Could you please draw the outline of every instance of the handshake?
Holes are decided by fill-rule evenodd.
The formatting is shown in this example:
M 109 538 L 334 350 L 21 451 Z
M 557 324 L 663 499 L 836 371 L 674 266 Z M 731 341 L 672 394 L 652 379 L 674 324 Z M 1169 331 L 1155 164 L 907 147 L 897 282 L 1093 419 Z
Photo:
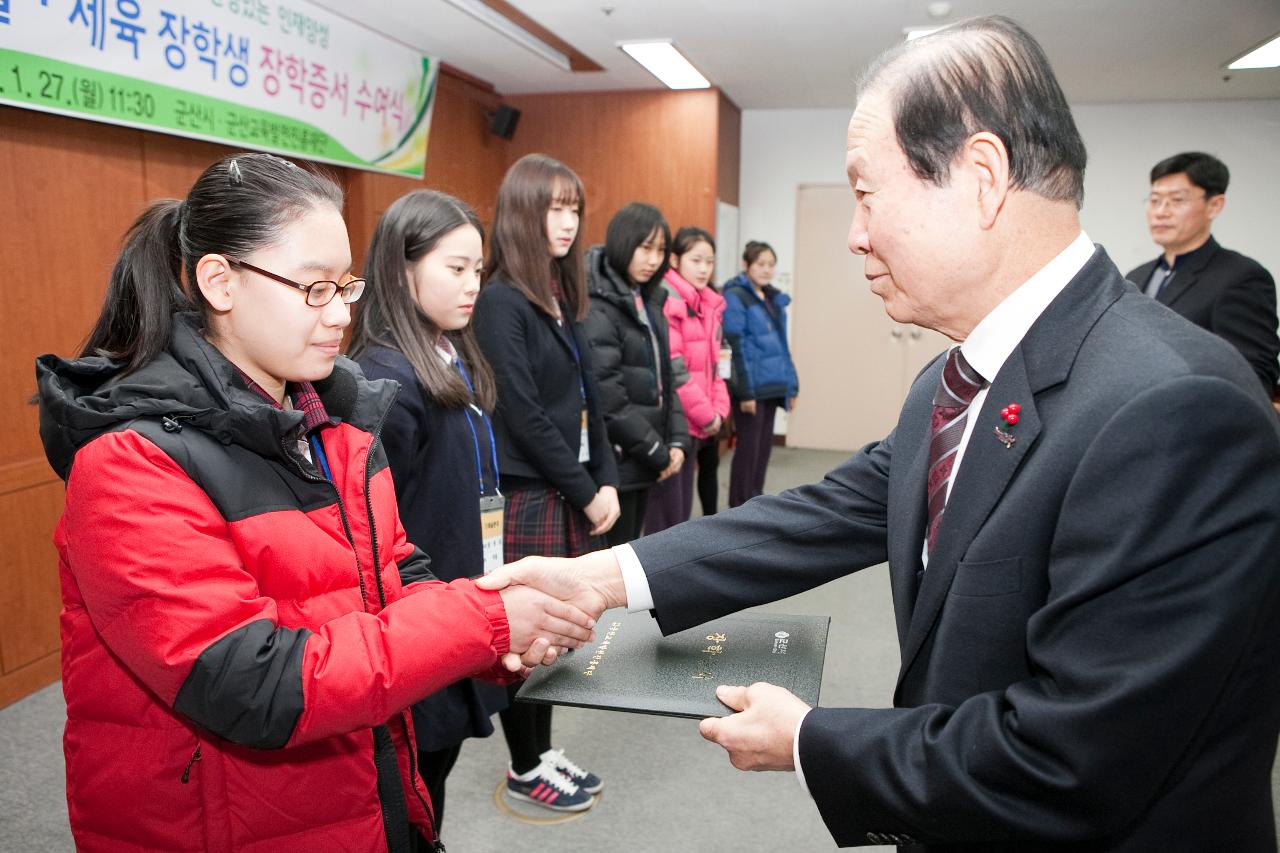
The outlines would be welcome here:
M 627 596 L 621 569 L 611 548 L 573 559 L 529 557 L 507 565 L 475 581 L 479 588 L 501 591 L 510 626 L 510 652 L 502 659 L 505 669 L 522 674 L 528 667 L 551 663 L 566 650 L 580 647 L 593 639 L 594 623 L 606 609 L 627 605 Z M 720 685 L 716 695 L 734 714 L 727 717 L 703 719 L 698 727 L 703 737 L 724 747 L 734 767 L 744 770 L 793 770 L 794 739 L 809 706 L 789 691 L 773 684 L 760 682 L 747 686 Z
M 566 651 L 580 647 L 594 638 L 593 627 L 604 610 L 626 605 L 626 595 L 620 568 L 611 550 L 606 549 L 575 558 L 528 557 L 506 565 L 476 581 L 477 588 L 500 591 L 510 627 L 510 652 L 502 658 L 504 667 L 515 674 L 539 664 L 549 664 Z

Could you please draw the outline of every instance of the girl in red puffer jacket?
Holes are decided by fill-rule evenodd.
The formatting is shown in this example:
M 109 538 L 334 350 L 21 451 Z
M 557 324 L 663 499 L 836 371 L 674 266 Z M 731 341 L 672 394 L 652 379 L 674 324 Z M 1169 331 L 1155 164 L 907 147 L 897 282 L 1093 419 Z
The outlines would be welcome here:
M 184 201 L 157 201 L 133 224 L 111 277 L 101 316 L 78 360 L 43 355 L 37 362 L 43 440 L 50 463 L 67 482 L 64 513 L 55 532 L 63 602 L 61 624 L 68 807 L 72 833 L 81 851 L 439 851 L 429 801 L 416 767 L 408 706 L 461 677 L 501 678 L 527 664 L 555 656 L 549 646 L 579 645 L 589 634 L 586 614 L 524 587 L 497 595 L 462 579 L 446 585 L 432 577 L 429 557 L 406 541 L 379 432 L 399 386 L 367 381 L 338 348 L 365 282 L 353 275 L 339 188 L 333 182 L 269 154 L 227 157 L 203 172 Z

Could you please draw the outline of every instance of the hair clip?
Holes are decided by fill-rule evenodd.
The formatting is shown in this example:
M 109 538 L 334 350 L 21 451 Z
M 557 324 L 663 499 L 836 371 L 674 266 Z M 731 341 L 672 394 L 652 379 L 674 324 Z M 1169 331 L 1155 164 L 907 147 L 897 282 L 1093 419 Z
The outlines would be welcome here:
M 243 183 L 243 177 L 237 159 L 232 159 L 228 165 L 229 181 L 232 186 L 241 186 Z

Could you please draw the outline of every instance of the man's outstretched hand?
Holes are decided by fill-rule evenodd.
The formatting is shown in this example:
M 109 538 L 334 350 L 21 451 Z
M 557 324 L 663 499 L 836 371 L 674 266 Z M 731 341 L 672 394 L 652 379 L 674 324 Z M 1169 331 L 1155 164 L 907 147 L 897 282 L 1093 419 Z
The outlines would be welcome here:
M 510 586 L 526 585 L 573 605 L 596 619 L 605 609 L 626 605 L 626 596 L 621 573 L 612 551 L 606 549 L 572 559 L 540 557 L 528 557 L 506 565 L 476 580 L 477 587 L 490 590 L 502 590 Z
M 734 767 L 741 770 L 794 770 L 793 748 L 797 725 L 811 707 L 783 687 L 761 682 L 748 687 L 720 685 L 717 689 L 717 698 L 737 712 L 727 717 L 703 719 L 699 725 L 701 735 L 725 748 Z

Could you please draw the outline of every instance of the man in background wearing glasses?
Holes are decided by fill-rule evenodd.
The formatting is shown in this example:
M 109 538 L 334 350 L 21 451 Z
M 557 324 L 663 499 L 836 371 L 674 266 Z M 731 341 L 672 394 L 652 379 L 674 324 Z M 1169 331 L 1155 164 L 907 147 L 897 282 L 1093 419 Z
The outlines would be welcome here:
M 1240 351 L 1262 382 L 1267 393 L 1272 394 L 1280 377 L 1280 339 L 1277 335 L 1276 291 L 1273 276 L 1253 259 L 1221 247 L 1211 235 L 1212 222 L 1223 209 L 1230 174 L 1225 164 L 1209 154 L 1186 151 L 1161 161 L 1151 170 L 1151 190 L 1146 203 L 1147 218 L 1153 241 L 1163 248 L 1163 255 L 1130 271 L 1126 277 L 1149 295 L 1191 321 L 1225 339 Z

